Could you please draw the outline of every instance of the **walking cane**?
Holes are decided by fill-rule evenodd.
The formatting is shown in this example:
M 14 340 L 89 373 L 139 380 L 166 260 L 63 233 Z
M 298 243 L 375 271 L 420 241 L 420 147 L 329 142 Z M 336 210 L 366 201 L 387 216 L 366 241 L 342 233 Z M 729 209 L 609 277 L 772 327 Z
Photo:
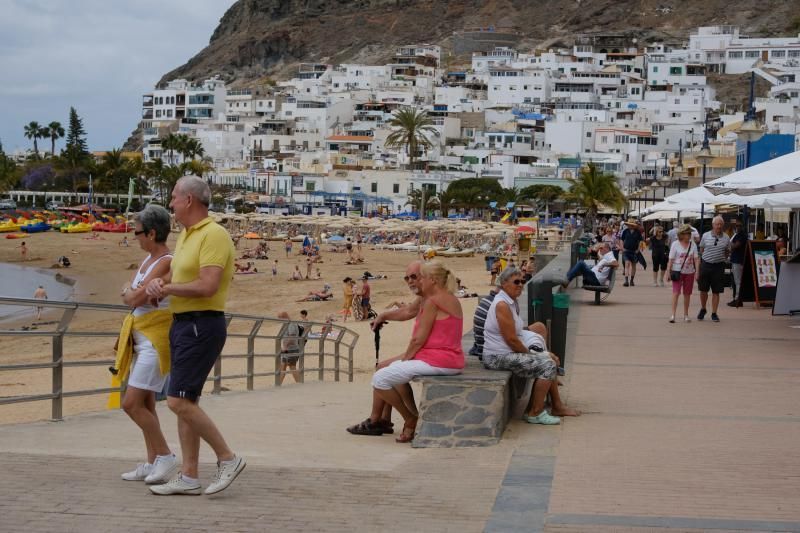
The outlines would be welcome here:
M 377 369 L 379 362 L 380 340 L 380 331 L 385 323 L 382 323 L 376 327 L 374 331 L 374 339 L 376 358 L 375 366 Z

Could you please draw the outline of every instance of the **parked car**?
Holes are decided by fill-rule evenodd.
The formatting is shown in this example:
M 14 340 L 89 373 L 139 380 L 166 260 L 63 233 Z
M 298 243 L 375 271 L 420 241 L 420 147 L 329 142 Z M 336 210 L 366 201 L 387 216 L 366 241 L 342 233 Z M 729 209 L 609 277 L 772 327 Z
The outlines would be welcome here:
M 16 209 L 17 205 L 15 201 L 11 199 L 3 199 L 1 200 L 0 201 L 0 209 Z
M 49 201 L 51 202 L 47 202 L 46 207 L 47 210 L 51 210 L 52 211 L 65 207 L 64 203 L 60 201 Z

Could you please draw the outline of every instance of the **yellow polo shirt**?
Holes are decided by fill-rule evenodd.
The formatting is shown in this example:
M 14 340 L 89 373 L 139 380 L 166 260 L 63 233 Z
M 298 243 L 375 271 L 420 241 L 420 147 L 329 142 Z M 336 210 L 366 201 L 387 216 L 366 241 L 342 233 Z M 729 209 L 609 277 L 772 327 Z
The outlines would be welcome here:
M 169 307 L 173 313 L 210 310 L 224 311 L 228 291 L 233 274 L 235 250 L 231 237 L 224 228 L 208 217 L 190 227 L 183 229 L 178 237 L 171 265 L 171 283 L 185 283 L 197 280 L 201 267 L 214 266 L 224 268 L 217 292 L 213 296 L 205 298 L 192 298 L 171 296 Z

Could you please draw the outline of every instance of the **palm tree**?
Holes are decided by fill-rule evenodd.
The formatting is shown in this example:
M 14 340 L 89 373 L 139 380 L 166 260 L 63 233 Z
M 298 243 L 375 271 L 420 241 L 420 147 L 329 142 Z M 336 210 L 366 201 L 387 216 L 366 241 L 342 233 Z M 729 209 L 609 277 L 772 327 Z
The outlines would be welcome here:
M 565 197 L 574 202 L 585 211 L 584 227 L 590 232 L 593 228 L 596 216 L 602 206 L 609 206 L 621 212 L 625 205 L 625 197 L 619 187 L 616 177 L 612 174 L 599 172 L 594 164 L 590 163 L 581 169 L 577 177 L 567 179 L 571 186 Z
M 161 158 L 157 158 L 145 164 L 145 170 L 144 174 L 152 188 L 157 188 L 161 196 L 162 204 L 166 199 L 164 195 L 163 184 L 163 178 L 162 178 L 165 167 L 163 160 Z
M 203 146 L 201 142 L 197 139 L 184 136 L 185 138 L 183 149 L 182 153 L 185 159 L 194 160 L 196 156 L 202 158 L 205 154 Z
M 413 189 L 408 193 L 407 198 L 405 205 L 410 205 L 412 209 L 412 212 L 415 208 L 419 214 L 421 218 L 423 217 L 424 209 L 428 202 L 428 198 L 424 198 L 423 189 Z
M 33 145 L 36 159 L 40 158 L 39 157 L 38 146 L 37 140 L 45 136 L 45 129 L 39 123 L 35 121 L 31 121 L 28 125 L 24 126 L 24 136 L 29 139 L 33 139 Z
M 125 172 L 126 162 L 121 149 L 115 148 L 105 154 L 102 160 L 103 174 L 113 184 L 117 199 L 117 205 L 119 205 L 120 189 L 120 182 L 125 176 Z
M 521 191 L 522 198 L 536 200 L 540 209 L 542 203 L 544 204 L 545 216 L 545 225 L 549 216 L 549 204 L 562 196 L 565 192 L 561 187 L 554 185 L 537 184 L 526 187 Z
M 438 132 L 433 125 L 433 119 L 423 110 L 418 111 L 411 107 L 405 107 L 396 111 L 394 116 L 388 123 L 393 129 L 386 139 L 385 146 L 392 148 L 407 148 L 409 156 L 409 168 L 414 169 L 414 162 L 420 148 L 428 148 L 432 146 L 429 135 L 438 136 Z
M 61 124 L 61 123 L 57 121 L 53 121 L 44 129 L 46 132 L 45 137 L 49 137 L 51 141 L 51 157 L 55 157 L 55 144 L 58 139 L 65 137 L 65 130 Z
M 146 167 L 144 161 L 139 157 L 134 157 L 127 159 L 125 164 L 127 173 L 134 178 L 134 189 L 137 194 L 138 192 L 140 206 L 142 203 L 142 195 L 149 190 L 145 177 L 146 173 Z
M 199 160 L 193 159 L 182 164 L 181 166 L 184 174 L 190 174 L 202 177 L 207 173 L 215 169 L 208 159 L 203 158 Z

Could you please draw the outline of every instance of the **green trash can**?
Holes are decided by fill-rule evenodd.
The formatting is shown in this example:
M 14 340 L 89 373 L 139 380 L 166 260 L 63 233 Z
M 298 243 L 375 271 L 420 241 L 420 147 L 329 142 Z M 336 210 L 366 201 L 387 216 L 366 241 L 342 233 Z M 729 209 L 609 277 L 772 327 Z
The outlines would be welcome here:
M 552 319 L 550 329 L 550 351 L 557 355 L 561 360 L 561 364 L 562 368 L 566 368 L 566 349 L 567 319 L 570 302 L 570 296 L 566 293 L 557 293 L 553 295 L 552 314 Z

